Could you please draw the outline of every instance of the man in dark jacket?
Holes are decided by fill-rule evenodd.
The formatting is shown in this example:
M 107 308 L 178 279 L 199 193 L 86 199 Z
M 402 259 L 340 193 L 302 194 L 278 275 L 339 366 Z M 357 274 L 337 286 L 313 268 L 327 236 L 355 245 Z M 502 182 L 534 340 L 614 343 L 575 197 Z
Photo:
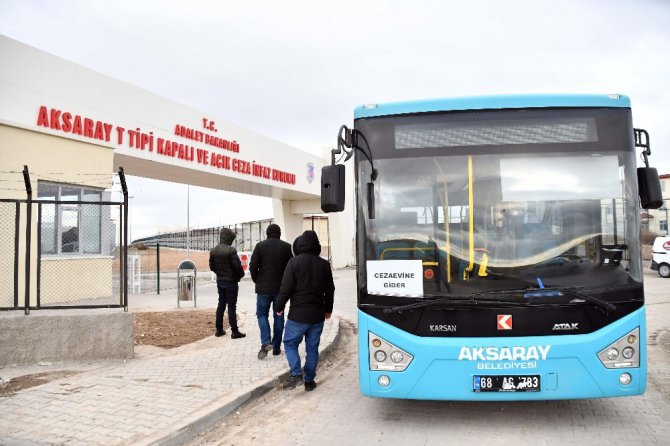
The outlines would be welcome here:
M 281 351 L 281 345 L 284 326 L 284 317 L 276 314 L 275 309 L 275 300 L 280 288 L 281 282 L 286 265 L 292 257 L 291 245 L 284 241 L 280 240 L 281 228 L 275 224 L 270 224 L 266 230 L 267 239 L 256 244 L 250 260 L 249 271 L 254 282 L 257 295 L 257 310 L 256 314 L 261 336 L 261 346 L 257 359 L 264 359 L 271 349 L 274 355 L 279 355 Z M 271 304 L 273 309 L 273 329 L 271 338 L 270 326 L 268 316 Z
M 238 330 L 236 314 L 236 306 L 239 288 L 238 284 L 240 280 L 245 274 L 240 261 L 239 257 L 235 248 L 231 246 L 236 236 L 234 232 L 227 228 L 223 228 L 220 233 L 220 244 L 210 250 L 209 264 L 210 270 L 216 273 L 217 279 L 217 286 L 219 297 L 216 313 L 215 325 L 216 331 L 215 336 L 219 337 L 225 334 L 223 327 L 223 315 L 227 304 L 228 306 L 228 315 L 231 331 L 231 338 L 236 339 L 245 337 L 246 335 Z
M 325 319 L 329 319 L 332 313 L 335 289 L 330 264 L 319 256 L 321 249 L 317 234 L 313 231 L 306 231 L 298 238 L 296 256 L 289 261 L 284 273 L 279 294 L 275 306 L 278 315 L 283 313 L 287 300 L 291 301 L 288 317 L 285 327 L 284 340 L 285 351 L 292 377 L 282 386 L 286 389 L 293 388 L 303 380 L 302 368 L 298 348 L 304 336 L 306 347 L 306 358 L 304 368 L 304 386 L 306 391 L 311 391 L 316 387 L 315 378 L 319 354 L 318 349 Z

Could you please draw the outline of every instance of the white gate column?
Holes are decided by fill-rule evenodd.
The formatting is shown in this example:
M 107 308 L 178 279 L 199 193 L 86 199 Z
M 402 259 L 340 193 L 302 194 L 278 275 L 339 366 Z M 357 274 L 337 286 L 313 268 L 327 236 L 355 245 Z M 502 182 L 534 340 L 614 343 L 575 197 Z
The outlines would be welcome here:
M 286 241 L 291 244 L 292 244 L 296 237 L 302 234 L 303 230 L 303 214 L 291 214 L 291 201 L 287 200 L 273 199 L 273 214 L 274 222 L 280 226 L 281 230 L 281 239 Z

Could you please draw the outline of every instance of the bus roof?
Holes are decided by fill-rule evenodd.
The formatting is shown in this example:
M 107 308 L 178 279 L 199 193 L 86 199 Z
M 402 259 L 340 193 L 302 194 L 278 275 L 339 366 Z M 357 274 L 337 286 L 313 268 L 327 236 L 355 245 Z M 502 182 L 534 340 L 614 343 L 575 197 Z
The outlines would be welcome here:
M 627 96 L 618 94 L 584 95 L 555 94 L 551 95 L 513 95 L 462 97 L 412 101 L 378 104 L 370 104 L 357 107 L 354 114 L 354 119 L 394 115 L 447 111 L 486 110 L 491 109 L 516 109 L 562 107 L 630 107 L 630 100 Z

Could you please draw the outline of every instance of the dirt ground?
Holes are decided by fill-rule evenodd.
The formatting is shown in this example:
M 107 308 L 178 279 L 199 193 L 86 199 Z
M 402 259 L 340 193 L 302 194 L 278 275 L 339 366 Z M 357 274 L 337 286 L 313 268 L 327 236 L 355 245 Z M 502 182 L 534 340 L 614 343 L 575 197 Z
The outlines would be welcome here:
M 214 334 L 215 309 L 183 309 L 179 311 L 149 312 L 137 312 L 133 314 L 133 333 L 134 345 L 149 345 L 169 349 L 194 342 Z M 224 318 L 224 329 L 228 329 L 226 317 Z
M 146 312 L 139 312 L 133 313 L 133 333 L 134 345 L 139 346 L 149 345 L 166 349 L 170 349 L 198 341 L 214 334 L 215 309 L 183 309 L 178 311 Z M 81 372 L 72 370 L 59 370 L 36 373 L 7 379 L 0 377 L 0 397 L 6 397 L 24 389 L 41 385 L 53 380 L 68 377 Z M 224 329 L 228 330 L 227 318 L 224 318 Z

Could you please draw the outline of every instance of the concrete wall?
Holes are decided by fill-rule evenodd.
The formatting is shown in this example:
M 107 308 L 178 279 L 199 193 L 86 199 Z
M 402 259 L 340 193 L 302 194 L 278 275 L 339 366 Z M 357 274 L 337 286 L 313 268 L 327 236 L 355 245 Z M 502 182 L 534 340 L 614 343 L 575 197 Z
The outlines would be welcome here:
M 132 314 L 121 309 L 86 310 L 47 310 L 33 311 L 29 316 L 20 311 L 0 312 L 0 367 L 16 364 L 30 364 L 41 361 L 77 361 L 115 359 L 128 359 L 133 357 L 133 334 Z

